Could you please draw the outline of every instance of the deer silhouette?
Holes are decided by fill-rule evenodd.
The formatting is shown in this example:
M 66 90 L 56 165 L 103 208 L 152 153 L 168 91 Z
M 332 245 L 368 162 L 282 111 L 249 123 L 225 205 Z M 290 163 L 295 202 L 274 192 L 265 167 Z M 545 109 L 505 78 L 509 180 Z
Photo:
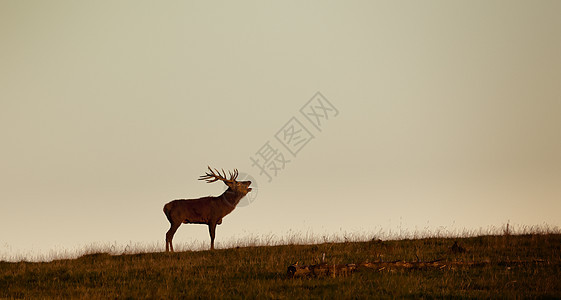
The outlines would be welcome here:
M 210 249 L 214 250 L 214 245 L 216 226 L 222 223 L 222 219 L 234 210 L 236 206 L 244 196 L 253 189 L 249 187 L 252 181 L 236 181 L 239 172 L 235 168 L 233 173 L 229 171 L 229 179 L 226 178 L 226 173 L 222 168 L 222 174 L 216 169 L 212 170 L 209 165 L 208 170 L 210 171 L 199 177 L 199 180 L 204 180 L 208 183 L 212 183 L 219 180 L 223 181 L 229 188 L 219 196 L 211 196 L 194 199 L 182 199 L 174 200 L 164 205 L 163 211 L 170 223 L 170 228 L 166 234 L 166 252 L 170 251 L 174 252 L 172 241 L 174 234 L 182 223 L 189 224 L 208 224 L 211 241 L 211 245 Z

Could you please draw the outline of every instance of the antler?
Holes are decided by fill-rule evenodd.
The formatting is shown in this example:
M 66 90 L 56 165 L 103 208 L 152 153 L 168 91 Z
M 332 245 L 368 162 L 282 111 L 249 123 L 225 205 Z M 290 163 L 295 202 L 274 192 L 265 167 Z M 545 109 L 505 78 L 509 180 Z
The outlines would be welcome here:
M 229 171 L 228 171 L 230 178 L 226 180 L 226 173 L 223 168 L 222 171 L 222 175 L 219 170 L 215 169 L 214 168 L 214 172 L 208 165 L 208 170 L 211 171 L 204 174 L 206 175 L 201 175 L 199 179 L 200 180 L 206 180 L 208 184 L 216 181 L 219 180 L 226 182 L 233 182 L 237 179 L 238 175 L 238 170 L 236 169 L 235 168 L 233 173 Z

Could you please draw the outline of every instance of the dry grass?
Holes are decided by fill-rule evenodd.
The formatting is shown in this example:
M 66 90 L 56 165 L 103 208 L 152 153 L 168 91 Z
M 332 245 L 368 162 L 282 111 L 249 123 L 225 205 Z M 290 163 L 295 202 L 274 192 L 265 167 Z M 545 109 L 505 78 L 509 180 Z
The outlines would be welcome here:
M 0 297 L 17 298 L 243 298 L 252 297 L 280 298 L 308 297 L 312 298 L 421 297 L 561 297 L 561 235 L 557 230 L 529 228 L 526 232 L 507 232 L 500 228 L 503 234 L 447 238 L 443 237 L 417 238 L 381 241 L 376 236 L 367 241 L 352 241 L 353 237 L 343 237 L 337 242 L 311 241 L 320 243 L 303 245 L 304 239 L 283 240 L 289 245 L 270 245 L 278 242 L 272 237 L 242 241 L 230 248 L 211 251 L 189 251 L 171 254 L 163 253 L 146 253 L 115 255 L 93 251 L 76 259 L 64 259 L 40 263 L 20 262 L 16 263 L 0 262 Z M 286 275 L 287 266 L 298 261 L 302 264 L 317 264 L 325 253 L 327 262 L 335 264 L 398 260 L 423 261 L 442 259 L 453 261 L 484 261 L 489 263 L 479 267 L 442 269 L 363 271 L 342 277 L 288 279 Z M 510 261 L 532 261 L 538 259 L 546 261 L 541 263 L 514 264 L 504 263 Z M 456 240 L 466 252 L 458 253 L 450 250 Z M 269 246 L 254 246 L 260 243 L 268 243 Z M 147 247 L 138 252 L 150 251 Z

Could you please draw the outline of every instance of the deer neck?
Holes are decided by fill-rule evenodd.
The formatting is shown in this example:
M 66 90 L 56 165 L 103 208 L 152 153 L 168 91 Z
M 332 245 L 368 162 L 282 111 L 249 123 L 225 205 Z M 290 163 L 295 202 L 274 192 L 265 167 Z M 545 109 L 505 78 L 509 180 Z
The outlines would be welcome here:
M 245 194 L 237 192 L 230 188 L 229 188 L 218 198 L 220 198 L 226 202 L 232 209 L 233 210 L 240 201 L 245 195 Z

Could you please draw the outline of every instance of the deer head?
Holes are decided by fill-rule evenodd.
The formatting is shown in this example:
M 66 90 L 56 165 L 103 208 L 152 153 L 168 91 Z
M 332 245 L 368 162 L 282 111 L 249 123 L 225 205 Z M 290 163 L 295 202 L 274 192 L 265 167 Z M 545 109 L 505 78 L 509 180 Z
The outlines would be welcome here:
M 239 181 L 241 182 L 236 181 L 238 174 L 238 170 L 235 168 L 233 173 L 228 170 L 229 179 L 226 178 L 226 173 L 222 168 L 222 174 L 216 169 L 212 170 L 209 165 L 208 168 L 209 172 L 207 172 L 203 175 L 200 176 L 199 180 L 204 180 L 208 183 L 215 182 L 219 180 L 223 181 L 229 188 L 228 190 L 230 190 L 240 195 L 245 195 L 250 192 L 253 188 L 250 188 L 251 181 Z

